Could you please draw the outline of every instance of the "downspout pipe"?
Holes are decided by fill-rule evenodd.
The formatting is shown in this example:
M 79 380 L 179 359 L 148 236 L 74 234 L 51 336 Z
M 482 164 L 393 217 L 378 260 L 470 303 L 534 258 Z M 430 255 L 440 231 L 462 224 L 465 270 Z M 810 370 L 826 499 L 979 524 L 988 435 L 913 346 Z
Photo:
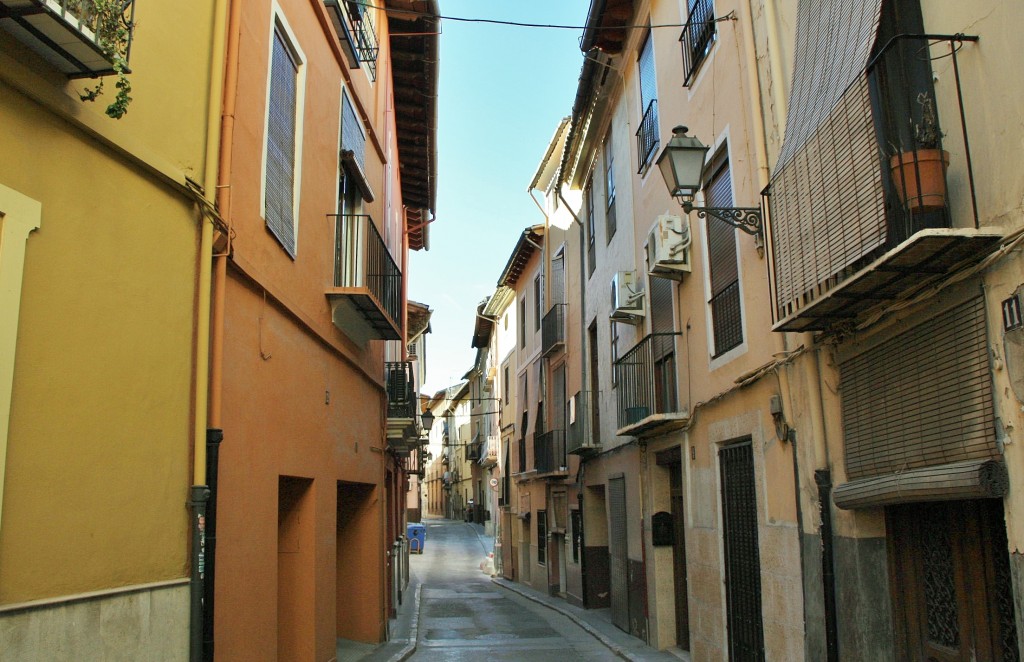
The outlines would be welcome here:
M 207 485 L 207 452 L 206 447 L 209 397 L 210 331 L 212 260 L 214 242 L 212 221 L 203 213 L 201 217 L 196 308 L 194 411 L 192 485 L 190 489 L 190 597 L 189 658 L 191 662 L 198 662 L 204 658 L 204 633 L 206 620 L 204 600 L 206 589 L 206 527 L 207 507 L 210 491 Z M 226 43 L 226 25 L 229 0 L 215 0 L 213 17 L 205 156 L 203 186 L 205 195 L 210 196 L 216 189 L 220 156 L 220 116 L 223 98 Z

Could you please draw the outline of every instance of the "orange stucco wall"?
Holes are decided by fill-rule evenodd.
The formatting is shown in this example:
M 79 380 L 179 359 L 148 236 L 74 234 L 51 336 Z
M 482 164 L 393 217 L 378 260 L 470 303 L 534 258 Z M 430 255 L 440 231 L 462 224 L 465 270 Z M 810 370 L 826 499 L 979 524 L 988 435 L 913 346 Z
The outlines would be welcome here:
M 240 24 L 236 109 L 231 154 L 229 221 L 235 232 L 225 294 L 225 347 L 216 570 L 216 654 L 218 660 L 332 659 L 336 636 L 376 643 L 386 635 L 389 532 L 400 528 L 389 506 L 399 495 L 387 491 L 384 429 L 385 397 L 383 386 L 384 341 L 357 344 L 334 326 L 325 290 L 332 285 L 335 235 L 332 214 L 337 211 L 339 127 L 343 86 L 366 119 L 366 175 L 376 198 L 364 206 L 399 259 L 402 247 L 400 204 L 388 200 L 399 191 L 398 168 L 384 162 L 394 138 L 393 114 L 385 112 L 391 99 L 386 26 L 383 14 L 375 16 L 380 49 L 376 83 L 362 69 L 350 70 L 337 58 L 336 39 L 320 1 L 281 0 L 247 5 Z M 293 260 L 267 229 L 262 213 L 263 156 L 270 41 L 275 20 L 283 22 L 303 60 L 299 94 L 302 106 L 297 252 Z

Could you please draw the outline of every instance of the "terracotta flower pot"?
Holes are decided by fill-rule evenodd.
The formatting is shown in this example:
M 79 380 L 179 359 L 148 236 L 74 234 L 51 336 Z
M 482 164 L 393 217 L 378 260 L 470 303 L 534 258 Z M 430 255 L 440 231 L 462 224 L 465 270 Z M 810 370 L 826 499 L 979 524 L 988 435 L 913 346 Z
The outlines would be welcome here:
M 894 183 L 900 202 L 909 206 L 912 212 L 934 211 L 945 207 L 945 173 L 949 163 L 949 152 L 937 149 L 923 149 L 916 152 L 906 152 L 890 157 L 890 167 Z

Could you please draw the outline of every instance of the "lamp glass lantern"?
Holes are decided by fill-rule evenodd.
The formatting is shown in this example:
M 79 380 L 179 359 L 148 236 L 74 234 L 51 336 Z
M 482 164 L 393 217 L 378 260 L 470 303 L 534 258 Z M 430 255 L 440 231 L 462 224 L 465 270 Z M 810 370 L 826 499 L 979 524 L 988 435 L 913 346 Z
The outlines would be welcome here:
M 673 137 L 666 145 L 657 160 L 657 164 L 672 196 L 677 198 L 681 205 L 690 202 L 701 187 L 704 164 L 709 147 L 704 145 L 695 137 L 686 135 L 688 128 L 680 125 L 673 128 Z
M 431 410 L 428 409 L 421 414 L 421 422 L 423 430 L 429 432 L 432 428 L 435 418 L 435 417 Z

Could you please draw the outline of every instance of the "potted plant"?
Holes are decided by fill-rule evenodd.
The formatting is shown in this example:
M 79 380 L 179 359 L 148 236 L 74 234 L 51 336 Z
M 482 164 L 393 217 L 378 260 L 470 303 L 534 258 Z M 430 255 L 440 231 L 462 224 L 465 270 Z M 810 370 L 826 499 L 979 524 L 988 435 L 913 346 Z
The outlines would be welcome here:
M 900 202 L 909 207 L 912 213 L 935 211 L 945 207 L 946 184 L 945 175 L 949 162 L 949 153 L 940 148 L 941 133 L 938 128 L 933 100 L 926 91 L 917 95 L 917 102 L 922 108 L 921 123 L 912 123 L 915 148 L 909 151 L 901 151 L 890 158 L 890 169 Z

